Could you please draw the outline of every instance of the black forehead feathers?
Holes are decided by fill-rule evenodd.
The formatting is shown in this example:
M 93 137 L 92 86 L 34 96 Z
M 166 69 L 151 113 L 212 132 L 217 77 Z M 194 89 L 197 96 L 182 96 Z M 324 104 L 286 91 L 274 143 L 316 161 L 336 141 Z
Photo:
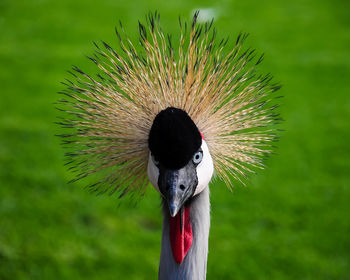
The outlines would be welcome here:
M 197 127 L 193 121 L 185 111 L 177 108 L 169 107 L 166 109 L 161 111 L 155 118 L 150 131 L 148 140 L 149 148 L 154 157 L 163 165 L 167 168 L 174 169 L 179 169 L 186 165 L 201 146 L 202 142 L 202 137 Z

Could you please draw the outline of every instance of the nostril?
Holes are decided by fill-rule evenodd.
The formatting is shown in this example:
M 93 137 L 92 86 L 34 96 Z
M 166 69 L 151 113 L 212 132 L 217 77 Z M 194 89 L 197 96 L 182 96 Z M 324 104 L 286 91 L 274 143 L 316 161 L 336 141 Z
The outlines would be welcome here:
M 182 184 L 181 183 L 180 188 L 182 191 L 185 190 L 185 186 Z

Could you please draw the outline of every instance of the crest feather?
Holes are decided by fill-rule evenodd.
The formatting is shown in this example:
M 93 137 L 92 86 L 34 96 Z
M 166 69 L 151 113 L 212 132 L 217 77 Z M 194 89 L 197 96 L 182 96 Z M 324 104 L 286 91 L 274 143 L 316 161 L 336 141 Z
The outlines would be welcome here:
M 203 134 L 214 162 L 216 173 L 230 188 L 233 184 L 231 178 L 241 181 L 255 168 L 262 168 L 262 158 L 272 152 L 272 142 L 276 137 L 276 124 L 279 120 L 275 110 L 273 93 L 280 86 L 272 83 L 272 75 L 256 75 L 255 68 L 262 60 L 264 56 L 256 57 L 256 51 L 251 49 L 243 50 L 242 45 L 248 35 L 240 33 L 232 49 L 227 48 L 228 40 L 217 41 L 213 21 L 201 25 L 196 22 L 199 13 L 195 14 L 190 28 L 180 22 L 181 31 L 177 52 L 174 47 L 170 36 L 163 33 L 160 26 L 160 18 L 158 13 L 147 15 L 147 25 L 139 24 L 139 37 L 141 48 L 136 48 L 121 26 L 115 30 L 119 41 L 118 51 L 103 41 L 101 46 L 95 44 L 96 52 L 90 59 L 100 70 L 95 79 L 77 67 L 73 67 L 73 81 L 67 80 L 64 84 L 67 88 L 61 92 L 66 98 L 59 100 L 61 110 L 67 112 L 66 117 L 62 117 L 58 123 L 71 132 L 60 136 L 71 152 L 66 153 L 69 167 L 77 173 L 76 181 L 97 172 L 103 174 L 101 179 L 90 187 L 99 193 L 120 191 L 121 196 L 130 191 L 142 193 L 147 185 L 148 137 L 155 116 L 161 111 L 169 107 L 181 108 L 188 114 Z

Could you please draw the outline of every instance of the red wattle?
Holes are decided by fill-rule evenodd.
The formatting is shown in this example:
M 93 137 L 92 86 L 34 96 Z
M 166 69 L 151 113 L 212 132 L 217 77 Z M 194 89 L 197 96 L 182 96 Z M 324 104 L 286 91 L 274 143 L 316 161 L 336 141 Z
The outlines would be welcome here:
M 183 210 L 182 223 L 181 223 L 181 215 L 179 212 L 175 217 L 170 217 L 170 241 L 173 255 L 175 260 L 179 265 L 183 260 L 191 246 L 192 245 L 193 237 L 192 229 L 190 219 L 190 206 L 185 206 Z M 182 224 L 182 230 L 181 228 L 181 224 Z

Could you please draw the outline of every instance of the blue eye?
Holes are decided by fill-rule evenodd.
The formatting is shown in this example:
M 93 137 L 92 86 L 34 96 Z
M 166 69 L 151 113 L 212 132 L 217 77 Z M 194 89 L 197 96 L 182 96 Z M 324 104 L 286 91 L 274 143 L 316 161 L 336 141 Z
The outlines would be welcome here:
M 193 161 L 195 164 L 199 164 L 202 160 L 203 156 L 203 152 L 201 151 L 199 151 L 195 153 L 193 157 Z

